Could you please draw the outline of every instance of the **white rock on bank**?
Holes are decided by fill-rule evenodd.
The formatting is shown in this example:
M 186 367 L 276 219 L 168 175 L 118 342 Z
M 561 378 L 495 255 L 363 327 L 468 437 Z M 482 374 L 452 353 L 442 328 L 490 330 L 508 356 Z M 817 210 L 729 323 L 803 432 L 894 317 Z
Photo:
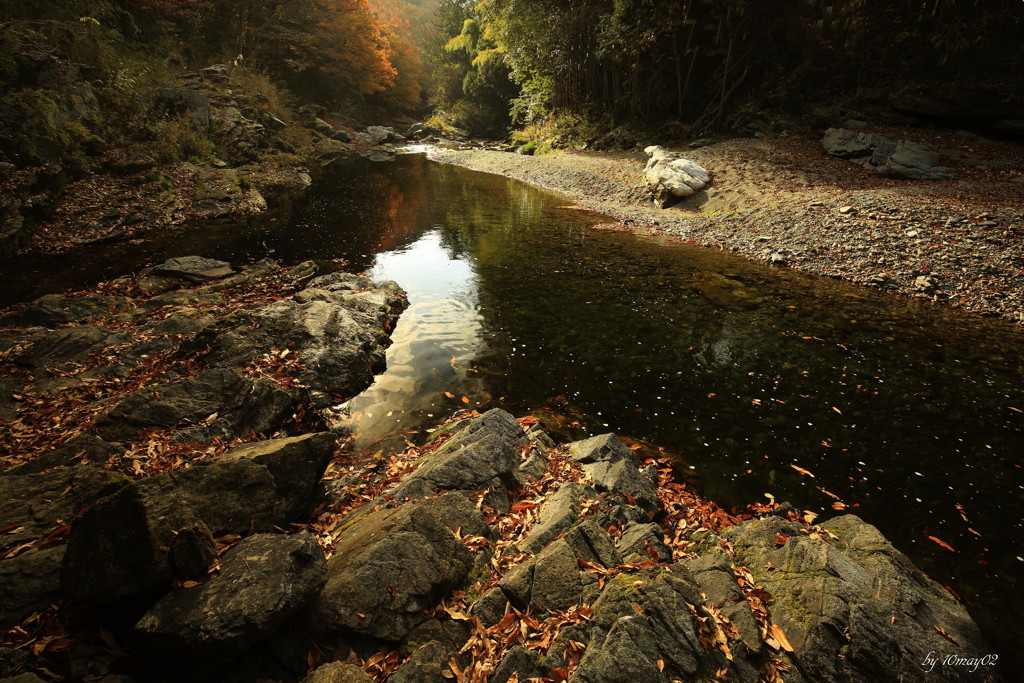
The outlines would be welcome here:
M 695 162 L 668 151 L 660 146 L 648 146 L 645 151 L 649 158 L 644 171 L 644 177 L 653 194 L 655 205 L 663 209 L 680 198 L 691 196 L 705 187 L 711 181 L 708 171 Z

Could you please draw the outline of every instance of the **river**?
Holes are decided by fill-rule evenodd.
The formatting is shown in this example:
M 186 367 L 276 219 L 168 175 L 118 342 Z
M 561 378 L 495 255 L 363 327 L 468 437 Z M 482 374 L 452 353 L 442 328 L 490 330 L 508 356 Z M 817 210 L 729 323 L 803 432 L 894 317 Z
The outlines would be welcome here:
M 1012 324 L 962 313 L 946 307 L 747 261 L 715 250 L 607 229 L 606 218 L 572 208 L 563 197 L 503 178 L 431 162 L 421 154 L 381 163 L 358 158 L 329 168 L 302 198 L 250 223 L 208 224 L 147 245 L 105 246 L 95 258 L 29 259 L 11 268 L 7 296 L 23 297 L 122 273 L 148 260 L 195 253 L 238 263 L 268 256 L 284 261 L 345 259 L 351 269 L 397 281 L 409 294 L 411 304 L 395 331 L 387 369 L 366 392 L 338 407 L 354 427 L 360 453 L 401 445 L 457 408 L 503 407 L 518 415 L 533 411 L 559 414 L 577 435 L 610 430 L 672 450 L 706 496 L 729 506 L 772 497 L 827 517 L 848 510 L 874 524 L 934 578 L 958 593 L 1007 661 L 1023 638 L 1024 598 L 1015 590 L 1024 570 L 1024 361 L 1024 333 Z

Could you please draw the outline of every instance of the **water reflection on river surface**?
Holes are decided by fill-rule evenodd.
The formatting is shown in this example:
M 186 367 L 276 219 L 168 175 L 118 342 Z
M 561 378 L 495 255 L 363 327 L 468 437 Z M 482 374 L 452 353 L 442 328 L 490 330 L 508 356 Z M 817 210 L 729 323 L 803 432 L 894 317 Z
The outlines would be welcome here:
M 1024 600 L 1015 589 L 1022 574 L 1024 491 L 1024 373 L 1021 330 L 1007 323 L 970 316 L 935 305 L 748 262 L 725 254 L 665 240 L 591 228 L 602 217 L 569 209 L 559 196 L 509 180 L 430 162 L 422 156 L 405 156 L 384 165 L 359 159 L 332 169 L 290 210 L 245 226 L 208 227 L 165 244 L 162 255 L 200 254 L 237 261 L 269 255 L 285 260 L 344 258 L 378 278 L 395 280 L 408 291 L 411 305 L 396 328 L 386 371 L 368 391 L 347 403 L 360 448 L 367 452 L 395 444 L 457 408 L 502 406 L 519 415 L 554 403 L 575 411 L 584 426 L 640 437 L 680 452 L 710 498 L 740 504 L 769 494 L 828 517 L 839 503 L 870 521 L 935 577 L 961 593 L 991 638 L 1006 646 L 1024 640 L 1020 625 L 1007 626 L 1005 615 L 1024 613 Z M 956 549 L 941 548 L 929 535 Z

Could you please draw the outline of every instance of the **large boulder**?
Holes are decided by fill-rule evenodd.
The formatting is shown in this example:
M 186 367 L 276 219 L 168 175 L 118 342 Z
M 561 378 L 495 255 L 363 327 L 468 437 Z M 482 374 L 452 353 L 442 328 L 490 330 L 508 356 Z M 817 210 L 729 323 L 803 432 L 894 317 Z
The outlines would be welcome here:
M 584 495 L 584 489 L 580 484 L 567 483 L 560 486 L 554 494 L 546 498 L 540 510 L 540 518 L 523 540 L 516 544 L 518 550 L 532 555 L 537 553 L 571 527 L 579 516 Z
M 588 584 L 583 580 L 589 576 L 580 572 L 580 561 L 606 567 L 616 567 L 623 562 L 607 531 L 592 519 L 588 518 L 573 527 L 562 537 L 549 544 L 534 557 L 528 558 L 505 574 L 498 585 L 508 599 L 517 609 L 524 610 L 532 606 L 544 610 L 562 610 L 581 603 Z
M 700 165 L 677 154 L 669 152 L 660 146 L 648 146 L 645 151 L 649 158 L 644 170 L 644 178 L 654 198 L 655 205 L 662 209 L 681 198 L 690 196 L 703 189 L 710 181 L 710 174 Z
M 57 544 L 80 510 L 130 484 L 126 477 L 83 464 L 75 467 L 64 467 L 43 473 L 0 476 L 0 528 L 7 530 L 0 538 L 0 551 L 16 553 L 0 561 L 0 620 L 22 616 L 48 605 L 60 596 L 60 573 L 65 547 Z
M 60 570 L 65 549 L 63 545 L 32 549 L 8 559 L 0 560 L 0 622 L 29 614 L 59 600 L 61 591 Z
M 668 677 L 660 669 L 666 667 L 684 679 L 692 678 L 701 667 L 706 657 L 688 606 L 700 603 L 699 590 L 689 581 L 667 571 L 655 575 L 627 576 L 618 578 L 609 583 L 593 606 L 593 629 L 590 642 L 572 679 L 581 683 L 629 683 L 637 681 L 669 681 Z
M 906 140 L 897 142 L 893 151 L 883 163 L 877 165 L 876 171 L 879 176 L 914 180 L 929 179 L 947 179 L 952 177 L 952 173 L 948 168 L 938 166 L 939 160 L 939 154 L 930 148 L 923 145 Z
M 397 498 L 425 496 L 440 490 L 475 491 L 491 486 L 511 489 L 518 485 L 517 473 L 520 457 L 515 448 L 525 436 L 523 429 L 510 413 L 496 408 L 474 419 L 450 437 L 446 443 L 430 454 L 417 470 L 403 478 L 389 493 Z
M 928 578 L 888 542 L 877 529 L 851 514 L 822 523 L 823 532 L 808 534 L 800 525 L 774 517 L 747 522 L 723 533 L 735 551 L 735 565 L 748 566 L 759 586 L 772 595 L 768 605 L 772 621 L 783 630 L 794 650 L 792 656 L 806 681 L 892 680 L 926 680 L 922 664 L 930 654 L 941 653 L 980 659 L 992 651 L 965 610 L 943 587 Z M 944 666 L 933 673 L 947 680 L 985 680 L 992 672 Z
M 462 535 L 489 535 L 482 516 L 468 499 L 458 493 L 449 493 L 439 497 L 406 503 L 398 507 L 379 510 L 357 520 L 338 539 L 328 565 L 329 578 L 323 591 L 311 607 L 311 622 L 317 631 L 329 633 L 355 633 L 397 642 L 426 617 L 424 610 L 435 604 L 440 597 L 464 582 L 473 564 L 472 553 L 452 534 L 457 528 Z
M 311 534 L 305 532 L 292 536 L 260 534 L 247 538 L 225 555 L 220 570 L 205 583 L 197 587 L 171 591 L 150 608 L 135 627 L 147 645 L 155 651 L 198 660 L 227 659 L 239 654 L 271 634 L 306 605 L 324 585 L 327 577 L 326 563 L 321 550 Z
M 29 232 L 26 228 L 26 224 L 21 209 L 21 202 L 13 195 L 6 192 L 0 192 L 0 259 L 9 256 L 18 250 L 23 242 L 27 237 Z M 4 166 L 13 166 L 9 163 Z
M 171 552 L 178 532 L 204 526 L 216 535 L 268 531 L 292 521 L 283 514 L 289 508 L 279 500 L 277 483 L 268 468 L 249 459 L 241 459 L 222 463 L 216 462 L 155 476 L 135 482 L 94 505 L 73 523 L 62 571 L 63 584 L 69 595 L 97 601 L 108 601 L 145 595 L 167 588 L 176 575 Z

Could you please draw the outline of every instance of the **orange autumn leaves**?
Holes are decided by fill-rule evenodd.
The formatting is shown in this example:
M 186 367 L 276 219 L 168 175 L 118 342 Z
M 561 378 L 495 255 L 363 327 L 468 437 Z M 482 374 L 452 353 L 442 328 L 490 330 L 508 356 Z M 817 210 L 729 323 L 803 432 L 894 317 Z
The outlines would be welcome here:
M 358 100 L 372 95 L 383 104 L 402 109 L 416 108 L 421 104 L 425 70 L 416 41 L 436 1 L 414 2 L 407 0 L 216 0 L 126 0 L 129 7 L 153 21 L 171 21 L 185 42 L 198 40 L 206 34 L 219 36 L 225 51 L 212 59 L 236 59 L 236 52 L 246 66 L 284 76 L 290 86 L 316 76 L 336 86 L 336 95 Z M 196 26 L 217 26 L 197 34 Z
M 326 58 L 323 68 L 328 73 L 363 95 L 378 94 L 388 102 L 399 106 L 418 104 L 421 98 L 420 82 L 424 76 L 423 64 L 410 33 L 410 20 L 411 4 L 402 0 L 317 0 L 324 12 L 325 20 L 320 23 L 319 47 L 320 56 Z

